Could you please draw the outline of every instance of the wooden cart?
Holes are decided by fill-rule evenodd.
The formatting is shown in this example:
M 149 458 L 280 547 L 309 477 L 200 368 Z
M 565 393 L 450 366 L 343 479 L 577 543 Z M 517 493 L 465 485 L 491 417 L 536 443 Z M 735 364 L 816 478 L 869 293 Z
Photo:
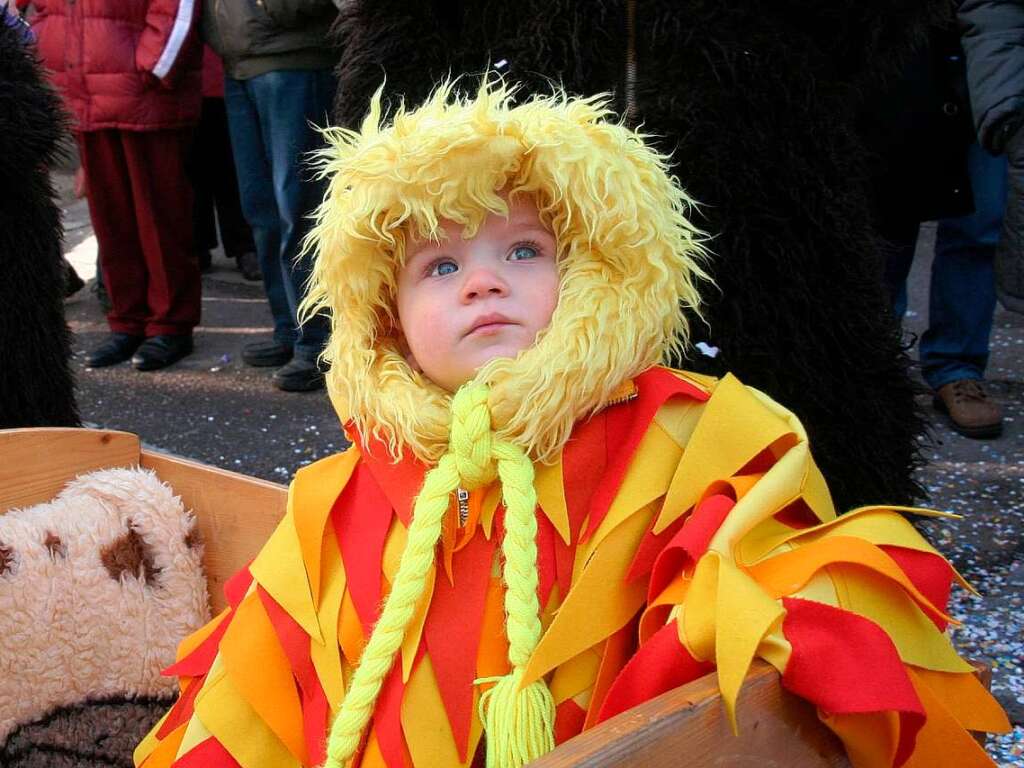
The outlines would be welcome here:
M 739 699 L 740 735 L 732 734 L 720 698 L 714 673 L 621 714 L 568 742 L 533 764 L 540 768 L 610 768 L 620 766 L 710 768 L 714 766 L 770 768 L 837 768 L 850 765 L 838 739 L 819 722 L 812 706 L 783 690 L 775 669 L 758 661 L 750 673 Z M 0 430 L 0 512 L 47 501 L 78 474 L 103 468 L 140 466 L 150 468 L 180 496 L 185 506 L 195 512 L 205 547 L 205 564 L 213 612 L 224 608 L 223 585 L 234 572 L 252 559 L 285 512 L 286 487 L 140 447 L 139 437 L 122 431 L 43 428 Z

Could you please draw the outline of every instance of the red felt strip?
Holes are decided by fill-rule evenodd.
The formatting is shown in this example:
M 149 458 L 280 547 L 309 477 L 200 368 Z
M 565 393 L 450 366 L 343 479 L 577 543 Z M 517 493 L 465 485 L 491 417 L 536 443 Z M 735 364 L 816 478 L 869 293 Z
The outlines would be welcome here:
M 218 652 L 220 642 L 234 616 L 234 608 L 232 608 L 213 632 L 188 655 L 174 664 L 164 669 L 161 674 L 165 676 L 194 677 L 205 675 L 209 670 Z
M 605 471 L 607 460 L 607 453 L 605 445 L 607 408 L 587 420 L 575 426 L 572 436 L 563 450 L 563 480 L 570 532 L 570 543 L 577 543 L 581 530 L 591 506 L 593 497 Z M 564 595 L 568 584 L 563 584 L 560 574 L 559 583 Z
M 881 549 L 892 558 L 920 592 L 940 611 L 944 611 L 948 604 L 953 580 L 953 569 L 945 559 L 936 554 L 892 545 L 880 545 Z M 929 611 L 925 613 L 934 622 L 940 631 L 945 631 L 948 622 Z
M 179 726 L 187 722 L 191 717 L 194 711 L 194 701 L 206 677 L 191 679 L 169 712 L 167 717 L 156 734 L 156 738 L 160 740 L 164 739 Z
M 672 539 L 655 560 L 648 589 L 648 601 L 655 599 L 675 577 L 690 565 L 696 563 L 705 554 L 712 538 L 736 503 L 731 497 L 719 494 L 707 498 L 698 504 Z
M 385 444 L 379 440 L 373 439 L 366 442 L 360 441 L 363 459 L 361 463 L 365 464 L 390 502 L 400 520 L 408 527 L 411 521 L 414 502 L 423 485 L 426 467 L 407 450 L 401 461 L 396 462 L 392 460 Z
M 581 536 L 581 541 L 598 529 L 621 485 L 625 473 L 633 459 L 637 448 L 659 408 L 672 396 L 685 396 L 702 401 L 708 400 L 708 395 L 664 368 L 654 367 L 639 375 L 634 381 L 638 393 L 635 399 L 606 409 L 606 465 L 589 506 L 586 530 Z
M 497 537 L 488 538 L 478 534 L 453 556 L 453 583 L 438 577 L 424 627 L 423 634 L 437 681 L 438 687 L 461 759 L 465 759 L 472 717 L 473 687 L 484 610 Z
M 172 768 L 241 768 L 241 766 L 217 740 L 212 737 L 200 743 L 172 764 Z
M 557 706 L 555 716 L 554 731 L 555 743 L 558 745 L 579 734 L 583 729 L 586 714 L 584 709 L 577 704 L 571 697 Z
M 254 578 L 249 570 L 252 560 L 248 564 L 237 572 L 225 583 L 224 590 L 225 597 L 229 605 L 233 608 L 237 607 L 245 596 Z
M 332 510 L 331 517 L 343 560 L 347 581 L 347 587 L 364 630 L 364 636 L 368 637 L 379 615 L 381 600 L 382 557 L 385 541 L 394 513 L 393 506 L 366 465 L 360 463 L 353 472 L 349 481 Z
M 402 668 L 400 663 L 395 663 L 384 682 L 375 707 L 374 716 L 374 724 L 379 748 L 388 768 L 406 768 L 410 764 L 401 723 L 401 704 L 405 686 L 402 679 Z
M 783 622 L 783 634 L 793 648 L 782 679 L 784 687 L 829 714 L 849 714 L 889 711 L 899 712 L 901 724 L 897 756 L 907 757 L 912 751 L 915 738 L 925 719 L 924 709 L 892 641 L 882 628 L 864 617 L 826 604 L 795 598 L 783 598 L 786 615 Z
M 536 542 L 538 553 L 537 561 L 538 573 L 538 600 L 542 610 L 546 608 L 556 577 L 556 562 L 555 539 L 560 538 L 546 515 L 538 513 L 537 517 L 538 527 Z M 560 596 L 564 599 L 564 593 Z
M 667 691 L 703 676 L 713 670 L 713 664 L 696 661 L 679 641 L 676 621 L 673 620 L 652 636 L 629 661 L 612 684 L 599 711 L 597 722 L 603 722 L 611 717 Z
M 650 525 L 648 529 L 637 548 L 636 554 L 627 573 L 626 581 L 630 582 L 651 572 L 657 557 L 672 540 L 679 531 L 687 517 L 681 516 L 668 526 L 661 534 L 655 535 L 653 530 L 657 522 L 657 517 L 652 518 Z
M 280 643 L 288 659 L 300 693 L 302 703 L 303 729 L 307 750 L 312 764 L 319 765 L 326 759 L 326 733 L 329 711 L 328 703 L 311 658 L 309 634 L 261 587 L 257 587 L 257 592 Z

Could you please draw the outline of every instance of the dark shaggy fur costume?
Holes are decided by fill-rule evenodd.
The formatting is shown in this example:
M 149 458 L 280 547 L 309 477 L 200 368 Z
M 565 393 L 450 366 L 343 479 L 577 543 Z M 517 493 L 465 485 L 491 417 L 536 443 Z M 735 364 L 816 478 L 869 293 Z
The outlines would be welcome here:
M 61 222 L 48 172 L 58 151 L 58 142 L 66 126 L 59 97 L 47 83 L 31 48 L 24 47 L 18 30 L 0 23 L 0 134 L 5 142 L 0 158 L 0 266 L 0 428 L 32 426 L 76 426 L 80 423 L 74 399 L 73 380 L 69 366 L 70 340 L 63 312 L 64 280 L 61 257 Z
M 627 52 L 632 34 L 636 59 L 635 117 L 659 148 L 673 156 L 675 171 L 690 194 L 702 203 L 698 223 L 712 235 L 714 283 L 705 291 L 707 327 L 693 326 L 722 352 L 717 358 L 671 362 L 719 374 L 729 369 L 795 411 L 807 427 L 815 453 L 841 510 L 872 501 L 909 502 L 922 492 L 911 476 L 923 427 L 904 352 L 883 291 L 880 245 L 870 225 L 865 180 L 867 154 L 854 129 L 860 94 L 877 85 L 945 2 L 784 2 L 772 4 L 682 0 L 616 0 L 588 3 L 530 0 L 519 3 L 424 3 L 411 10 L 404 2 L 349 2 L 337 26 L 343 47 L 335 119 L 342 125 L 356 126 L 386 72 L 386 95 L 417 104 L 445 74 L 480 73 L 505 58 L 509 63 L 509 79 L 543 91 L 553 79 L 575 93 L 613 92 L 615 108 L 624 113 Z

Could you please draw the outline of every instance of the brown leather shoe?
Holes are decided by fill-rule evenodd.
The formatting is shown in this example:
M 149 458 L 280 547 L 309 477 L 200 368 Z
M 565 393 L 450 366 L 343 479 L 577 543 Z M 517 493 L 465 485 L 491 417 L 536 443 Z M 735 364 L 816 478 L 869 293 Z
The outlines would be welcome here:
M 933 399 L 934 406 L 940 411 L 947 414 L 954 430 L 970 438 L 989 438 L 999 436 L 1002 432 L 1002 410 L 1000 406 L 988 399 L 980 381 L 971 379 L 964 379 L 948 383 L 938 389 Z

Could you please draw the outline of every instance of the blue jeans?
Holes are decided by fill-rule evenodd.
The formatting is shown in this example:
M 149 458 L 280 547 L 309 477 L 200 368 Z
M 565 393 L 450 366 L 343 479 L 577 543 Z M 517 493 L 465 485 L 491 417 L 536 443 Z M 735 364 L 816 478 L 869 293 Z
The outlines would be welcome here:
M 320 354 L 329 333 L 329 322 L 322 316 L 314 317 L 299 327 L 296 314 L 310 273 L 312 254 L 299 258 L 302 240 L 310 226 L 310 216 L 323 197 L 326 182 L 316 181 L 306 161 L 308 152 L 320 148 L 322 140 L 310 124 L 325 125 L 336 87 L 331 70 L 285 70 L 268 72 L 245 81 L 225 77 L 225 100 L 243 213 L 252 230 L 263 276 L 264 286 L 274 321 L 274 339 L 293 346 L 297 357 L 313 361 Z
M 966 216 L 938 221 L 935 254 L 931 272 L 928 328 L 920 338 L 919 353 L 923 376 L 932 390 L 959 379 L 982 379 L 989 355 L 989 342 L 996 300 L 993 269 L 993 258 L 998 241 L 1007 193 L 1007 169 L 1005 157 L 991 157 L 975 143 L 968 150 L 968 168 L 974 195 L 975 212 Z M 888 272 L 896 316 L 902 318 L 907 306 L 906 281 L 914 251 L 914 239 L 900 246 L 898 252 L 891 257 Z

